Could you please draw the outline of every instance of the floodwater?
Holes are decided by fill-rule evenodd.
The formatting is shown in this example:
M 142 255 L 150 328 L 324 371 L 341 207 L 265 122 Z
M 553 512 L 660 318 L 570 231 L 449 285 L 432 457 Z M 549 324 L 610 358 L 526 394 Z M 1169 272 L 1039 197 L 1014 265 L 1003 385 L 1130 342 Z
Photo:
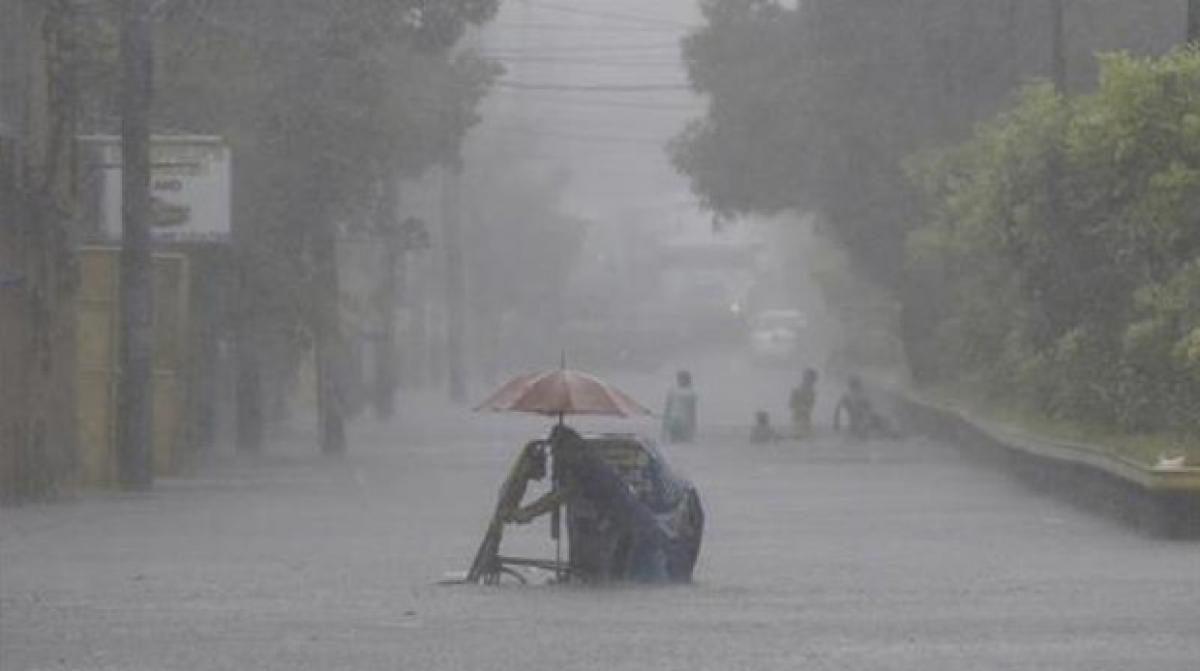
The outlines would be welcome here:
M 320 459 L 303 431 L 283 438 L 257 461 L 220 456 L 195 480 L 166 481 L 148 495 L 89 495 L 82 501 L 2 511 L 0 530 L 0 667 L 7 671 L 41 670 L 450 669 L 915 669 L 1194 670 L 1200 657 L 1200 545 L 1156 540 L 1027 490 L 982 466 L 963 461 L 952 447 L 919 441 L 849 444 L 826 432 L 812 443 L 749 446 L 738 420 L 762 405 L 781 413 L 791 374 L 744 366 L 735 358 L 716 356 L 693 362 L 706 419 L 698 445 L 665 447 L 669 459 L 700 486 L 709 521 L 694 585 L 681 587 L 445 586 L 435 583 L 448 572 L 465 569 L 481 536 L 500 480 L 522 441 L 547 428 L 540 418 L 475 415 L 418 394 L 404 398 L 406 413 L 392 426 L 360 421 L 348 459 Z M 658 403 L 672 370 L 611 376 L 649 403 Z M 512 534 L 505 551 L 554 555 L 542 520 Z

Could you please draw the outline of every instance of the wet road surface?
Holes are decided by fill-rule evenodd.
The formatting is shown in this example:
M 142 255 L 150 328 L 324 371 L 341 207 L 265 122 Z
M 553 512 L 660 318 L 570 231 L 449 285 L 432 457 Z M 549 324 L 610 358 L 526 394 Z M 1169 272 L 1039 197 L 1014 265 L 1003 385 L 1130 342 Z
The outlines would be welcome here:
M 698 445 L 666 447 L 668 458 L 700 486 L 709 520 L 694 586 L 655 589 L 436 585 L 446 572 L 465 569 L 481 536 L 500 480 L 522 441 L 546 429 L 538 418 L 476 416 L 417 397 L 408 398 L 407 416 L 393 427 L 361 422 L 350 457 L 337 461 L 313 456 L 308 436 L 294 436 L 257 461 L 221 456 L 197 479 L 165 481 L 150 495 L 91 494 L 78 501 L 0 511 L 0 670 L 49 669 L 156 670 L 334 669 L 913 669 L 1196 670 L 1200 659 L 1200 544 L 1149 540 L 1123 527 L 1038 495 L 958 456 L 952 448 L 917 440 L 853 445 L 826 434 L 808 443 L 751 447 L 737 421 L 763 400 L 714 391 L 711 377 L 705 398 L 710 421 Z M 508 535 L 505 551 L 553 556 L 544 521 Z M 654 401 L 665 376 L 615 376 Z M 585 421 L 592 429 L 628 426 Z

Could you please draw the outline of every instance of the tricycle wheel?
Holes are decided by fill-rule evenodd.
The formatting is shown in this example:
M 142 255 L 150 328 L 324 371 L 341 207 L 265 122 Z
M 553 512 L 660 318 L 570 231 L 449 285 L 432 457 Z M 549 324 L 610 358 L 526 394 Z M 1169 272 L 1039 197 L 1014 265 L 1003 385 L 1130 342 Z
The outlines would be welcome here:
M 487 575 L 484 579 L 484 584 L 489 585 L 499 585 L 505 582 L 506 575 L 510 580 L 522 585 L 527 584 L 527 580 L 523 574 L 509 567 L 501 566 L 495 571 Z

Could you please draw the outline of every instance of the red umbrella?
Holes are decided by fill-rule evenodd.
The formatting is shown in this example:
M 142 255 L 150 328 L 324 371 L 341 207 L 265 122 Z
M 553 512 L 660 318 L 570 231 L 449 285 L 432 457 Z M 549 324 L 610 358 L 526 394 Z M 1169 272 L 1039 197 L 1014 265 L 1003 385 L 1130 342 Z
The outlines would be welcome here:
M 502 386 L 475 409 L 502 412 L 526 412 L 553 416 L 574 415 L 602 415 L 626 417 L 653 414 L 626 394 L 593 376 L 577 371 L 560 368 L 552 370 L 518 376 Z

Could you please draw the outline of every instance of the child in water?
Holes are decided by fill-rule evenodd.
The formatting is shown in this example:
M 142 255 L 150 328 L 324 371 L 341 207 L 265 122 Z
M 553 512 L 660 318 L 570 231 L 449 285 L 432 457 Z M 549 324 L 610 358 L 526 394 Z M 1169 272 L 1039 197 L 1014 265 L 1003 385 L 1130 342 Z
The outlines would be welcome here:
M 780 436 L 770 424 L 769 414 L 765 411 L 760 410 L 755 413 L 755 423 L 751 432 L 750 441 L 753 444 L 765 444 L 775 442 L 780 440 Z

